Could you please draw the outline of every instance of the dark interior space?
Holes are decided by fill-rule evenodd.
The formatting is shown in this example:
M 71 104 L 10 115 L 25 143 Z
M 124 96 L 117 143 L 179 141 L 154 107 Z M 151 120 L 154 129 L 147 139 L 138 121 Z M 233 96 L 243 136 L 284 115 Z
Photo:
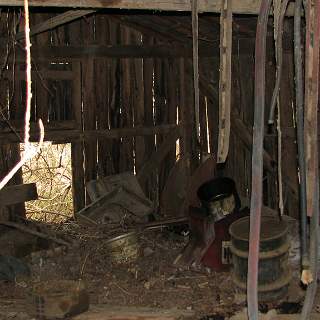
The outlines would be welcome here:
M 0 319 L 153 320 L 199 319 L 270 320 L 320 319 L 320 297 L 317 290 L 319 221 L 318 131 L 319 80 L 320 1 L 256 0 L 184 0 L 178 1 L 132 0 L 86 0 L 82 1 L 40 0 L 0 0 L 0 253 Z M 8 182 L 3 182 L 17 163 L 22 163 Z M 28 38 L 31 43 L 30 52 L 31 62 L 28 66 Z M 26 123 L 30 125 L 30 137 L 26 140 Z M 40 119 L 44 127 L 43 142 L 39 123 Z M 27 114 L 30 102 L 30 122 Z

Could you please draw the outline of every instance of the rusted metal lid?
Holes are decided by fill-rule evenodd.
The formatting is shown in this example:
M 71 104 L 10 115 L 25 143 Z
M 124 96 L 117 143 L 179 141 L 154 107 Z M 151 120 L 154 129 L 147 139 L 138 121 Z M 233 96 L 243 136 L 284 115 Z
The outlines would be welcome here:
M 280 238 L 286 234 L 288 229 L 287 223 L 283 220 L 280 220 L 278 217 L 269 215 L 263 215 L 261 218 L 261 227 L 260 240 L 263 241 L 273 240 L 279 238 Z M 230 227 L 229 231 L 231 236 L 236 239 L 245 241 L 249 241 L 250 217 L 244 217 L 234 222 Z

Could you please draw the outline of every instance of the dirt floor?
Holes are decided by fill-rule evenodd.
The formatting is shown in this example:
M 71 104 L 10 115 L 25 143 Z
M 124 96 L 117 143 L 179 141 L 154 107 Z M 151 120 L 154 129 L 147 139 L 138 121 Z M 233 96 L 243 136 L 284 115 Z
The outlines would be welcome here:
M 118 228 L 112 231 L 101 228 L 86 228 L 72 223 L 59 226 L 59 235 L 72 240 L 74 244 L 70 249 L 58 249 L 35 252 L 24 258 L 31 269 L 32 273 L 31 279 L 16 279 L 15 283 L 0 282 L 0 319 L 32 319 L 27 312 L 30 308 L 30 299 L 32 286 L 39 281 L 49 281 L 54 284 L 63 279 L 76 280 L 81 279 L 86 283 L 90 296 L 90 304 L 105 304 L 119 306 L 151 307 L 168 309 L 173 308 L 184 310 L 194 310 L 196 319 L 226 319 L 235 313 L 245 308 L 245 297 L 233 284 L 230 272 L 218 273 L 201 266 L 189 268 L 173 266 L 174 261 L 188 241 L 188 237 L 166 230 L 156 230 L 140 233 L 138 237 L 138 243 L 131 243 L 124 252 L 116 249 L 114 253 L 110 255 L 110 246 L 109 239 L 124 232 Z M 283 300 L 273 304 L 261 304 L 261 311 L 265 312 L 278 306 L 283 302 L 290 302 L 298 309 L 303 298 L 304 292 L 299 286 L 299 272 L 294 269 L 288 295 Z

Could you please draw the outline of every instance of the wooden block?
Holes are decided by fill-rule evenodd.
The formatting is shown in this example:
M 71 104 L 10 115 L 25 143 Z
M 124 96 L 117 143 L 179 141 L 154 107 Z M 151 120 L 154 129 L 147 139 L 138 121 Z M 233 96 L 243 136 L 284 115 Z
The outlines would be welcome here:
M 74 317 L 74 320 L 150 320 L 169 320 L 194 318 L 194 313 L 193 311 L 173 309 L 159 309 L 147 308 L 125 307 L 117 307 L 105 305 L 99 305 L 95 306 L 92 306 L 88 312 Z
M 28 184 L 24 184 L 18 185 L 8 186 L 0 190 L 0 205 L 2 206 L 15 204 L 20 203 L 31 200 L 35 200 L 38 199 L 37 188 L 35 183 L 32 183 Z

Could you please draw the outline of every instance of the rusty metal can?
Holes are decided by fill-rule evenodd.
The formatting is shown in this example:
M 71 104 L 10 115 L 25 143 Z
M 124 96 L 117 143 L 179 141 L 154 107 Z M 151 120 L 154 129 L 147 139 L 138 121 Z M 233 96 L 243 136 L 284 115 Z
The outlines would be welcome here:
M 124 263 L 131 262 L 137 259 L 139 251 L 139 245 L 138 236 L 137 232 L 129 232 L 113 238 L 108 240 L 105 244 L 106 248 L 107 249 L 112 261 L 116 263 Z

